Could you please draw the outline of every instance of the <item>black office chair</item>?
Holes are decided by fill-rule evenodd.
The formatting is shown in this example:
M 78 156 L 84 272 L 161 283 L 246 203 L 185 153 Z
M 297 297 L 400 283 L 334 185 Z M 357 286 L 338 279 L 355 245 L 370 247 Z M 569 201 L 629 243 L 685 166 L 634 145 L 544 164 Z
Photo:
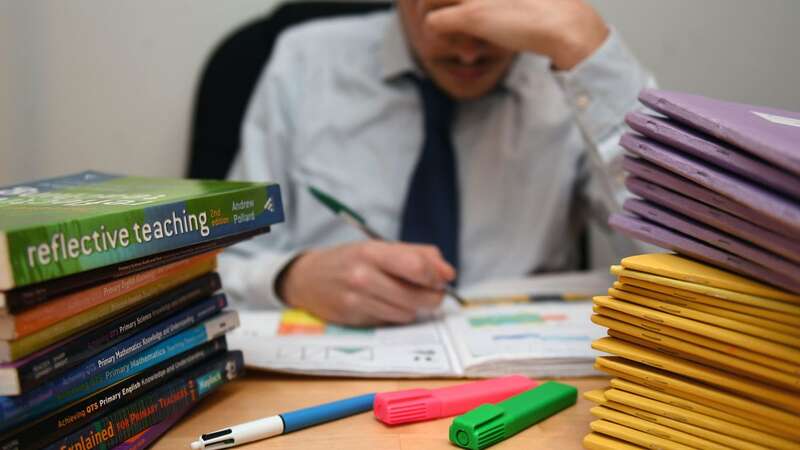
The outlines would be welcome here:
M 314 2 L 288 3 L 281 6 L 269 15 L 244 25 L 226 37 L 212 53 L 206 64 L 196 92 L 190 139 L 190 158 L 188 173 L 189 178 L 224 179 L 240 146 L 240 128 L 250 98 L 263 67 L 269 59 L 277 36 L 286 28 L 311 19 L 369 12 L 389 8 L 389 3 L 318 1 Z

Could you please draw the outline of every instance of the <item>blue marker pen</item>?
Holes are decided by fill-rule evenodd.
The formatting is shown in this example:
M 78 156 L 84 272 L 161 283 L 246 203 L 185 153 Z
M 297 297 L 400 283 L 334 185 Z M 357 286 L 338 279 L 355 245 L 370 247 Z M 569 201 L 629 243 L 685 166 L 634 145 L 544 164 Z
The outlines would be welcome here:
M 199 440 L 191 443 L 192 450 L 210 449 L 214 450 L 226 448 L 295 431 L 337 419 L 372 410 L 375 394 L 372 393 L 323 404 L 256 420 L 206 434 L 201 435 Z

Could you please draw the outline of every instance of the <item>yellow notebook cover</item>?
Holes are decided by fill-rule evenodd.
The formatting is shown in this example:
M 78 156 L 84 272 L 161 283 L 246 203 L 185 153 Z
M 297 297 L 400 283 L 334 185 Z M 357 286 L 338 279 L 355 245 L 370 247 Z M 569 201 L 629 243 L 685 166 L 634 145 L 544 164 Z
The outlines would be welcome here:
M 696 334 L 683 331 L 669 326 L 657 324 L 653 322 L 610 309 L 595 306 L 594 311 L 597 315 L 628 324 L 651 332 L 669 336 L 714 350 L 784 372 L 793 375 L 800 375 L 800 365 L 755 352 Z
M 745 412 L 744 418 L 756 415 L 794 427 L 800 422 L 800 415 L 762 403 L 740 395 L 724 391 L 719 389 L 676 374 L 661 370 L 619 357 L 597 357 L 596 366 L 599 370 L 608 372 L 617 377 L 627 378 L 627 375 L 643 380 L 648 387 L 660 389 L 671 394 L 687 398 L 693 401 L 706 403 L 717 409 L 724 409 L 721 407 L 714 407 L 711 402 Z
M 600 390 L 593 390 L 587 391 L 583 393 L 584 398 L 594 403 L 601 404 L 605 402 L 606 400 L 603 394 L 605 388 Z
M 624 268 L 621 266 L 611 266 L 611 273 L 619 277 L 621 282 L 626 282 L 625 278 L 631 278 L 671 287 L 698 293 L 712 297 L 758 307 L 779 311 L 798 316 L 800 316 L 800 305 L 783 301 L 780 301 L 769 298 L 707 286 L 633 270 Z
M 593 297 L 594 305 L 613 309 L 658 324 L 666 325 L 675 328 L 708 337 L 793 363 L 800 361 L 800 349 L 788 346 L 735 331 L 684 318 L 610 297 Z
M 584 437 L 582 443 L 584 448 L 588 450 L 639 450 L 645 448 L 639 446 L 597 433 L 592 432 Z
M 718 288 L 789 302 L 800 303 L 800 295 L 793 294 L 714 267 L 703 263 L 697 262 L 675 254 L 659 253 L 630 256 L 622 259 L 621 264 L 625 268 L 648 273 L 701 285 Z
M 800 338 L 800 324 L 796 325 L 791 325 L 783 323 L 764 317 L 756 316 L 731 309 L 727 309 L 717 301 L 711 304 L 696 302 L 638 286 L 615 281 L 611 288 L 634 294 L 637 294 L 657 300 L 726 318 L 779 332 Z M 773 314 L 787 316 L 780 313 L 774 312 Z
M 749 396 L 796 413 L 800 413 L 800 396 L 772 386 L 729 373 L 684 360 L 675 358 L 649 349 L 613 338 L 607 337 L 593 341 L 592 348 L 601 351 L 625 358 L 674 373 L 682 375 Z
M 623 333 L 617 330 L 609 329 L 607 333 L 608 337 L 617 339 L 633 345 L 637 345 L 675 359 L 696 363 L 720 370 L 729 372 L 735 375 L 739 375 L 747 377 L 749 376 L 731 368 L 702 358 L 694 355 L 670 348 L 660 344 Z M 756 381 L 764 382 L 780 388 L 785 388 L 784 386 L 773 384 L 768 381 L 759 378 L 751 377 Z
M 754 421 L 752 415 L 748 418 L 730 413 L 724 405 L 714 405 L 723 409 L 712 408 L 706 400 L 702 403 L 697 402 L 646 386 L 641 380 L 631 381 L 621 378 L 613 378 L 610 382 L 612 388 L 634 394 L 664 403 L 679 408 L 719 419 L 747 427 L 755 426 L 764 431 L 787 439 L 800 442 L 800 429 L 795 427 L 781 426 L 779 422 L 764 420 L 758 422 Z M 602 399 L 606 401 L 604 392 L 600 392 Z M 746 411 L 734 411 L 746 416 Z
M 672 428 L 659 422 L 659 417 L 634 408 L 628 408 L 623 405 L 619 405 L 619 409 L 615 408 L 596 406 L 590 409 L 591 414 L 598 418 L 634 429 L 648 434 L 693 447 L 711 450 L 730 450 L 730 447 L 705 439 L 700 436 L 693 435 L 678 428 Z M 757 446 L 758 445 L 748 446 L 744 443 L 740 448 L 744 450 L 767 450 L 767 447 Z M 649 420 L 641 418 L 647 416 Z M 670 421 L 674 423 L 681 424 L 676 421 Z M 693 431 L 698 427 L 692 427 Z M 663 422 L 671 423 L 668 420 Z
M 698 293 L 669 286 L 654 283 L 638 279 L 623 276 L 618 278 L 618 282 L 628 286 L 634 286 L 651 291 L 655 291 L 669 296 L 675 298 L 679 298 L 683 300 L 714 306 L 761 318 L 778 322 L 782 324 L 796 328 L 800 327 L 800 316 L 789 314 L 783 312 L 765 308 L 705 295 Z M 792 307 L 792 305 L 776 302 L 779 305 Z
M 662 438 L 645 433 L 638 430 L 601 419 L 590 423 L 590 427 L 592 431 L 611 436 L 638 445 L 653 449 L 676 450 L 696 450 L 691 447 Z
M 719 432 L 703 428 L 702 427 L 664 416 L 648 411 L 629 406 L 625 404 L 612 401 L 605 402 L 604 407 L 647 421 L 651 422 L 698 437 L 710 443 L 703 445 L 697 448 L 717 448 L 722 447 L 726 449 L 733 448 L 751 450 L 762 450 L 768 448 L 757 444 Z M 693 445 L 686 442 L 682 442 L 688 445 Z
M 800 388 L 800 376 L 795 375 L 753 363 L 723 351 L 709 349 L 689 340 L 685 340 L 671 334 L 651 331 L 608 317 L 595 314 L 591 319 L 596 324 L 608 328 L 611 336 L 616 337 L 613 333 L 623 333 L 628 336 L 662 347 L 680 354 L 694 355 L 713 364 L 718 364 L 745 372 L 751 376 L 771 381 L 796 390 Z M 759 354 L 753 353 L 754 356 Z
M 629 277 L 620 276 L 617 282 L 627 286 L 634 286 L 638 288 L 645 289 L 689 301 L 726 309 L 776 322 L 795 330 L 800 328 L 800 315 L 791 314 L 797 309 L 795 305 L 775 301 L 773 305 L 766 305 L 773 309 L 768 309 L 763 302 L 752 299 L 751 304 L 747 304 L 693 292 Z
M 789 374 L 745 361 L 711 350 L 705 349 L 680 340 L 671 340 L 666 336 L 648 332 L 637 334 L 630 334 L 611 327 L 607 332 L 610 337 L 618 339 L 664 353 L 674 358 L 684 359 L 730 373 L 734 375 L 741 376 L 772 385 L 781 389 L 788 389 L 800 395 L 800 377 Z M 641 338 L 645 334 L 649 338 Z M 661 336 L 661 341 L 657 340 Z
M 743 322 L 677 305 L 626 291 L 610 288 L 607 293 L 615 298 L 674 315 L 724 328 L 773 341 L 778 343 L 800 348 L 800 337 L 795 336 Z
M 685 410 L 657 401 L 623 391 L 612 389 L 605 392 L 606 398 L 612 403 L 623 405 L 633 408 L 680 423 L 692 425 L 693 427 L 682 427 L 688 432 L 700 433 L 706 439 L 736 448 L 762 449 L 773 448 L 792 450 L 797 448 L 797 443 L 768 434 L 750 427 L 742 426 L 698 413 Z M 694 427 L 714 432 L 706 433 Z M 656 421 L 656 417 L 647 416 Z M 674 425 L 679 426 L 672 422 L 664 421 Z M 758 444 L 764 444 L 766 447 Z
M 627 373 L 607 367 L 612 363 L 602 361 L 594 365 L 596 370 L 605 372 L 617 379 L 624 380 L 637 385 L 690 402 L 704 405 L 717 411 L 726 413 L 731 417 L 737 417 L 739 420 L 730 420 L 710 414 L 713 417 L 717 417 L 730 422 L 750 427 L 754 427 L 765 432 L 790 440 L 796 441 L 798 432 L 797 426 L 788 424 L 746 411 L 741 410 L 691 394 L 658 384 L 652 379 L 638 378 Z M 613 404 L 613 402 L 606 401 L 605 406 Z
M 679 350 L 663 345 L 654 339 L 652 340 L 643 339 L 633 334 L 629 334 L 619 330 L 622 327 L 613 328 L 609 327 L 607 331 L 607 336 L 613 338 L 619 339 L 627 342 L 645 347 L 675 358 L 682 358 L 685 356 Z M 596 315 L 592 319 L 594 323 L 600 325 L 599 319 L 603 316 Z M 655 337 L 655 333 L 651 333 L 651 338 Z M 690 356 L 687 353 L 686 356 Z

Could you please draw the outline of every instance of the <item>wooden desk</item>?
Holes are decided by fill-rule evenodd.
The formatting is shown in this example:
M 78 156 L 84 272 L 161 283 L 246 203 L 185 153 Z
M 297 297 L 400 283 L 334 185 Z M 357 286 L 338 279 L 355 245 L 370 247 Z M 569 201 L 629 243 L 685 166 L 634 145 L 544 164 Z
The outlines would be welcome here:
M 273 414 L 374 391 L 385 391 L 421 387 L 438 387 L 459 383 L 459 380 L 375 380 L 318 378 L 272 374 L 250 371 L 249 375 L 226 386 L 207 399 L 152 447 L 157 450 L 189 449 L 189 442 L 196 440 L 200 434 Z M 346 419 L 332 422 L 294 433 L 269 439 L 239 447 L 243 450 L 269 449 L 316 450 L 399 450 L 454 449 L 447 437 L 451 419 L 446 419 L 394 427 L 388 427 L 375 420 L 371 414 L 365 413 Z M 590 403 L 579 396 L 578 404 L 493 447 L 498 450 L 525 449 L 558 450 L 581 450 L 581 441 L 588 431 Z M 607 387 L 607 378 L 561 380 L 577 386 L 581 394 L 588 390 Z

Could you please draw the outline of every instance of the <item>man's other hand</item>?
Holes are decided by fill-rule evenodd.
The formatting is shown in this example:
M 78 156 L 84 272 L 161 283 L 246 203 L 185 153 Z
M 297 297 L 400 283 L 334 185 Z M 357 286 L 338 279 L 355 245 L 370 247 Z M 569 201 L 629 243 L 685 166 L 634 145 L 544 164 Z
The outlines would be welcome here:
M 550 57 L 554 67 L 559 70 L 569 70 L 589 56 L 604 42 L 609 32 L 608 28 L 598 13 L 584 0 L 421 0 L 427 12 L 426 23 L 435 33 L 455 35 L 462 34 L 472 36 L 511 50 L 532 52 Z
M 439 251 L 434 246 L 374 241 L 364 241 L 330 248 L 313 250 L 304 253 L 292 262 L 283 273 L 278 283 L 278 293 L 290 307 L 304 309 L 324 320 L 351 326 L 361 326 L 408 323 L 414 321 L 419 311 L 431 311 L 442 303 L 444 285 L 455 278 L 455 269 L 444 260 Z

